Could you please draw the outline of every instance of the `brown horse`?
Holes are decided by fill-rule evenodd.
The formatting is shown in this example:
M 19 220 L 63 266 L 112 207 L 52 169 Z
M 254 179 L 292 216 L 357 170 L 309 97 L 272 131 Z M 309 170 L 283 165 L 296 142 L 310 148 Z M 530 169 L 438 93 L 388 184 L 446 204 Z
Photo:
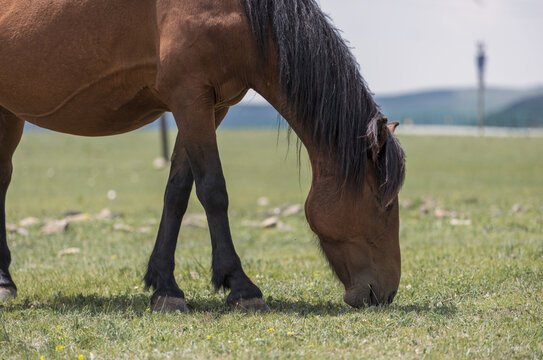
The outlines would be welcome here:
M 251 87 L 269 101 L 288 122 L 308 150 L 313 171 L 312 186 L 305 206 L 307 221 L 319 238 L 323 251 L 345 288 L 344 301 L 353 306 L 391 303 L 396 293 L 400 278 L 399 220 L 397 195 L 404 178 L 404 154 L 392 132 L 395 125 L 387 124 L 360 74 L 356 61 L 337 31 L 313 0 L 80 0 L 0 0 L 0 299 L 15 297 L 17 290 L 8 270 L 11 261 L 5 230 L 5 195 L 11 178 L 13 153 L 20 139 L 25 121 L 56 131 L 85 136 L 113 135 L 133 130 L 153 121 L 165 111 L 173 112 L 179 130 L 175 145 L 159 231 L 145 277 L 146 285 L 155 289 L 150 301 L 154 310 L 166 311 L 187 310 L 184 294 L 174 279 L 174 254 L 181 222 L 194 181 L 197 195 L 207 214 L 212 244 L 212 282 L 216 288 L 231 289 L 226 301 L 233 309 L 266 309 L 261 291 L 245 274 L 232 241 L 227 213 L 228 198 L 216 141 L 216 130 L 230 107 L 240 101 Z

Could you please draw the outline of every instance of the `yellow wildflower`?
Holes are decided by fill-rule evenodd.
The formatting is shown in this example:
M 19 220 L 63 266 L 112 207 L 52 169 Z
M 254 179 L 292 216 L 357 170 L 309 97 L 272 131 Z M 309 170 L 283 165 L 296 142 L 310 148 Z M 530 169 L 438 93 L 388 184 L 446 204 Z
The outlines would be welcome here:
M 211 339 L 211 336 L 209 335 L 208 334 L 207 339 Z
M 77 358 L 79 359 L 77 360 L 83 360 L 84 358 L 85 357 L 81 354 L 79 354 Z
M 286 335 L 290 336 L 294 335 L 294 332 L 290 332 L 292 331 L 286 333 L 288 334 Z
M 56 346 L 55 350 L 57 351 L 61 351 L 65 348 L 61 345 L 57 346 Z
M 266 331 L 268 332 L 272 332 L 275 330 L 273 329 L 275 328 L 271 327 Z

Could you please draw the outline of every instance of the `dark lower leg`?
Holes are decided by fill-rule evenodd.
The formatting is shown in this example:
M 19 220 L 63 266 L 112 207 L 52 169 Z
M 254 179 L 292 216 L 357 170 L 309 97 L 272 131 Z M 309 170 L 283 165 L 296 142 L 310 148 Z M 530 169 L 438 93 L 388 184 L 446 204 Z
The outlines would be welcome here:
M 180 92 L 171 98 L 184 99 L 184 104 L 191 105 L 172 104 L 181 139 L 187 153 L 195 183 L 197 195 L 205 210 L 210 231 L 212 246 L 212 282 L 217 289 L 223 288 L 232 290 L 226 300 L 230 305 L 242 309 L 265 309 L 265 304 L 262 300 L 262 293 L 252 282 L 243 271 L 240 259 L 235 250 L 232 240 L 227 212 L 228 208 L 228 195 L 220 161 L 215 130 L 226 111 L 216 113 L 210 105 L 214 103 L 214 93 L 208 89 L 202 94 L 188 94 L 180 87 Z M 250 303 L 243 303 L 243 299 L 257 300 Z
M 11 277 L 8 269 L 11 262 L 11 255 L 7 243 L 5 219 L 5 197 L 7 186 L 9 183 L 9 179 L 7 182 L 1 178 L 5 177 L 5 171 L 0 170 L 0 288 L 11 289 L 16 293 L 16 287 Z M 3 290 L 6 295 L 8 290 Z M 0 298 L 3 296 L 0 292 Z
M 174 277 L 175 261 L 174 257 L 181 221 L 186 210 L 192 187 L 193 181 L 192 173 L 186 155 L 184 148 L 177 143 L 172 158 L 172 165 L 168 182 L 165 193 L 164 206 L 159 230 L 154 248 L 148 264 L 148 269 L 144 279 L 147 287 L 151 287 L 155 290 L 152 299 L 152 304 L 160 297 L 184 298 L 184 293 L 178 286 Z
M 11 179 L 12 167 L 11 158 L 14 151 L 19 142 L 21 136 L 24 123 L 8 112 L 0 108 L 0 300 L 6 298 L 15 297 L 17 293 L 17 289 L 13 281 L 9 272 L 9 268 L 11 261 L 11 256 L 7 241 L 5 218 L 5 203 L 6 193 Z
M 240 259 L 235 250 L 231 235 L 227 213 L 228 209 L 228 197 L 225 182 L 221 171 L 215 175 L 208 174 L 202 177 L 197 180 L 197 194 L 206 212 L 211 236 L 212 246 L 212 283 L 217 289 L 222 288 L 226 288 L 231 290 L 227 300 L 230 305 L 241 299 L 262 298 L 262 294 L 258 287 L 250 280 L 243 270 Z

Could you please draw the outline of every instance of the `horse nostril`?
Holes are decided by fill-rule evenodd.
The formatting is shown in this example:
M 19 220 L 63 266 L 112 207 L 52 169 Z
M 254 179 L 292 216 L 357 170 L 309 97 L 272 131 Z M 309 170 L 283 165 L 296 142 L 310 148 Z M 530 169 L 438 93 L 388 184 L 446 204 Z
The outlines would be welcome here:
M 373 286 L 370 283 L 369 287 L 370 291 L 369 305 L 371 306 L 374 305 L 376 306 L 380 304 L 376 293 Z

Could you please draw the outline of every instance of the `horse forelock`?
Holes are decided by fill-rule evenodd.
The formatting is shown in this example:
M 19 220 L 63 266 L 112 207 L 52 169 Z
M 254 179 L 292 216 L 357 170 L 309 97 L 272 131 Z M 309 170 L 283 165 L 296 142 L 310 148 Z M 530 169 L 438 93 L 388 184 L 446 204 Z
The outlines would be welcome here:
M 313 144 L 325 156 L 333 154 L 336 166 L 337 182 L 340 187 L 347 187 L 361 190 L 366 171 L 367 153 L 377 136 L 378 129 L 372 129 L 374 119 L 380 115 L 379 108 L 360 73 L 358 64 L 348 46 L 330 20 L 320 9 L 315 0 L 242 0 L 248 20 L 259 48 L 263 56 L 267 56 L 268 42 L 270 34 L 275 46 L 282 95 L 289 104 L 291 113 L 296 114 L 297 126 L 310 137 Z M 393 171 L 386 171 L 387 183 L 391 182 L 390 176 L 400 174 Z M 402 149 L 391 144 L 389 151 L 394 152 Z M 374 130 L 375 137 L 366 135 Z M 386 184 L 383 188 L 387 194 L 389 189 Z

